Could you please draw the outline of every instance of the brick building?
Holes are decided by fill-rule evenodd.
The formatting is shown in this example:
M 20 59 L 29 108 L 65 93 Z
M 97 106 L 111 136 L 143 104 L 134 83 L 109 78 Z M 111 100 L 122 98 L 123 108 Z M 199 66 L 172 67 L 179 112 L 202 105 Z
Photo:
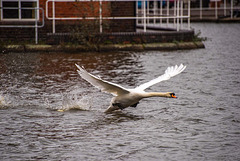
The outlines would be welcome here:
M 36 17 L 39 27 L 44 23 L 43 27 L 38 28 L 38 37 L 40 41 L 44 41 L 48 39 L 48 33 L 53 33 L 53 22 L 51 19 L 54 13 L 56 18 L 82 18 L 82 20 L 55 20 L 55 33 L 69 33 L 74 31 L 85 30 L 92 33 L 91 28 L 95 32 L 99 32 L 99 12 L 100 2 L 82 2 L 78 1 L 74 2 L 54 2 L 55 11 L 52 10 L 53 5 L 53 1 L 41 0 L 0 0 L 0 5 L 1 9 L 0 16 L 0 41 L 25 41 L 34 40 L 35 34 L 35 29 Z M 135 2 L 118 2 L 102 2 L 101 7 L 102 8 L 101 12 L 103 17 L 110 17 L 119 16 L 124 17 L 131 16 L 131 17 L 135 16 Z M 102 28 L 103 33 L 122 32 L 135 32 L 136 30 L 135 19 L 128 20 L 103 20 L 102 22 L 103 30 Z M 90 17 L 95 19 L 87 19 Z M 35 10 L 35 7 L 40 9 Z

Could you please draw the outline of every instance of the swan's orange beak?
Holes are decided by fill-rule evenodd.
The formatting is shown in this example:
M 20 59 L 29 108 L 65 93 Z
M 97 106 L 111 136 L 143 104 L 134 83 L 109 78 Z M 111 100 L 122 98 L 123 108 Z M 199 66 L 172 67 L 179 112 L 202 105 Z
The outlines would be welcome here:
M 172 98 L 177 98 L 173 92 L 171 95 Z

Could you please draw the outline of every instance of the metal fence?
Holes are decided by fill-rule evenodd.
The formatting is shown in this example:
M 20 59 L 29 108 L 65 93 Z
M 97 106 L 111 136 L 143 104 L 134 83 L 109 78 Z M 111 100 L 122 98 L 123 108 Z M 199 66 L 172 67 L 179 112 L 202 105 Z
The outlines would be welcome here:
M 178 31 L 181 29 L 190 29 L 190 20 L 196 19 L 197 20 L 207 19 L 211 20 L 225 18 L 233 19 L 239 17 L 240 17 L 240 0 L 221 0 L 221 5 L 219 0 L 212 0 L 214 1 L 208 0 L 193 0 L 168 0 L 154 1 L 148 0 L 150 1 L 138 1 L 136 5 L 136 12 L 137 16 L 142 17 L 148 17 L 147 21 L 142 20 L 144 19 L 137 20 L 137 25 L 141 27 L 144 23 L 147 26 L 157 26 L 161 27 L 174 28 Z M 187 23 L 184 23 L 183 20 L 187 21 Z M 156 17 L 160 15 L 162 17 Z M 149 18 L 153 16 L 155 18 Z M 213 6 L 210 5 L 212 2 Z M 239 1 L 238 3 L 237 5 L 237 1 Z
M 156 1 L 138 1 L 136 4 L 136 13 L 137 17 L 140 17 L 140 20 L 137 20 L 137 26 L 142 26 L 143 23 L 144 25 L 144 31 L 146 31 L 146 27 L 154 27 L 165 28 L 174 29 L 178 31 L 183 29 L 188 30 L 190 30 L 190 7 L 191 1 L 187 0 L 188 7 L 184 9 L 184 1 L 182 0 L 166 0 L 158 1 L 160 0 Z
M 33 25 L 25 24 L 16 24 L 16 22 L 20 22 L 19 23 L 22 21 L 13 21 L 15 22 L 14 25 L 8 24 L 10 25 L 0 25 L 0 28 L 35 28 L 35 44 L 38 44 L 38 28 L 40 28 L 44 27 L 44 12 L 43 8 L 36 8 L 38 7 L 30 8 L 31 7 L 26 8 L 10 7 L 2 7 L 0 9 L 2 14 L 3 12 L 1 11 L 5 9 L 10 10 L 34 10 L 34 19 L 32 20 L 34 23 Z M 4 20 L 7 22 L 11 22 L 13 20 Z M 39 16 L 39 12 L 41 9 L 41 15 L 43 16 Z M 39 24 L 37 23 L 41 20 L 42 21 L 41 24 Z
M 47 20 L 52 20 L 52 32 L 55 33 L 56 31 L 56 27 L 55 22 L 59 20 L 82 20 L 86 19 L 91 20 L 99 20 L 99 32 L 102 33 L 103 31 L 103 27 L 102 20 L 125 20 L 129 19 L 136 20 L 136 25 L 143 28 L 143 32 L 147 32 L 147 27 L 167 28 L 177 30 L 175 31 L 186 30 L 191 30 L 190 25 L 190 18 L 195 16 L 202 20 L 205 16 L 209 16 L 206 12 L 211 10 L 211 13 L 216 20 L 220 16 L 227 16 L 232 20 L 235 16 L 234 12 L 239 11 L 239 17 L 240 15 L 240 4 L 233 3 L 237 0 L 222 0 L 223 2 L 220 7 L 216 0 L 214 7 L 207 7 L 202 4 L 207 1 L 199 0 L 194 0 L 196 2 L 191 2 L 192 0 L 146 0 L 142 1 L 134 0 L 46 0 L 46 8 L 45 11 Z M 56 4 L 63 2 L 73 3 L 80 2 L 78 3 L 87 2 L 96 2 L 100 4 L 98 10 L 99 15 L 95 17 L 73 17 L 75 16 L 67 17 L 56 17 Z M 102 14 L 103 12 L 102 2 L 135 2 L 136 6 L 135 10 L 136 12 L 135 16 L 125 17 L 120 15 L 115 17 L 111 16 L 106 16 Z M 13 25 L 6 25 L 6 23 L 0 24 L 0 27 L 5 28 L 35 28 L 35 43 L 38 44 L 38 28 L 44 27 L 44 12 L 43 8 L 36 7 L 32 8 L 26 8 L 0 7 L 1 12 L 2 14 L 4 9 L 11 10 L 11 9 L 24 10 L 34 10 L 34 17 L 31 21 L 35 23 L 32 25 L 20 23 L 17 25 L 15 20 Z M 3 21 L 11 22 L 11 19 L 7 20 L 3 19 Z M 198 5 L 194 8 L 193 4 Z M 48 6 L 51 2 L 51 7 Z
M 192 7 L 191 10 L 192 14 L 196 14 L 192 16 L 194 16 L 200 18 L 198 19 L 202 19 L 205 17 L 218 19 L 220 17 L 228 17 L 232 19 L 235 17 L 234 12 L 239 11 L 240 9 L 240 1 L 238 0 L 226 0 L 216 1 L 218 0 L 212 1 L 208 1 L 214 5 L 212 6 L 211 7 L 208 3 L 207 5 L 203 3 L 207 3 L 202 0 L 199 0 L 199 3 L 195 2 L 196 7 Z M 239 1 L 238 3 L 236 2 Z
M 154 22 L 160 21 L 162 23 L 154 23 L 160 27 L 165 23 L 167 27 L 170 27 L 169 23 L 173 24 L 172 27 L 176 29 L 178 31 L 184 27 L 183 23 L 184 23 L 183 19 L 187 19 L 187 27 L 184 28 L 190 30 L 190 0 L 188 0 L 189 5 L 188 12 L 185 16 L 183 10 L 183 1 L 181 0 L 174 0 L 174 1 L 176 5 L 174 5 L 174 11 L 171 15 L 171 13 L 167 11 L 167 14 L 163 15 L 163 8 L 158 8 L 160 14 L 154 14 L 158 12 L 154 12 L 153 14 L 150 13 L 150 9 L 146 3 L 148 4 L 152 1 L 149 0 L 141 1 L 143 5 L 140 9 L 136 4 L 136 16 L 124 17 L 120 17 L 122 16 L 115 17 L 103 16 L 102 13 L 103 8 L 102 7 L 102 2 L 128 2 L 132 1 L 137 3 L 139 1 L 135 0 L 47 0 L 46 3 L 46 18 L 50 20 L 52 20 L 53 25 L 52 32 L 54 33 L 56 32 L 55 21 L 58 20 L 79 20 L 88 19 L 93 20 L 98 19 L 99 21 L 99 30 L 101 34 L 103 30 L 103 27 L 102 20 L 116 20 L 133 19 L 137 21 L 137 24 L 142 24 L 144 29 L 144 32 L 148 31 L 146 30 L 148 25 L 153 25 L 150 23 L 152 20 L 156 20 Z M 67 2 L 71 3 L 76 2 L 99 2 L 99 16 L 97 17 L 56 17 L 56 7 L 57 3 L 61 3 L 62 2 Z M 49 10 L 49 3 L 52 3 L 51 6 L 52 11 Z M 50 11 L 52 16 L 50 17 L 49 15 Z M 170 0 L 167 0 L 168 5 Z M 169 5 L 167 7 L 169 10 Z M 157 0 L 154 1 L 157 2 Z

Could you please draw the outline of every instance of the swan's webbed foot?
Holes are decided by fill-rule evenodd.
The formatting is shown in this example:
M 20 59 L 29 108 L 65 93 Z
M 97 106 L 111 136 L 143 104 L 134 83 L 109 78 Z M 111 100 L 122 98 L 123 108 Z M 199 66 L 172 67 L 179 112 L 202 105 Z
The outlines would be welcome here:
M 132 107 L 136 108 L 139 103 L 139 102 L 136 103 L 130 106 L 131 107 Z
M 121 105 L 123 104 L 117 103 L 112 103 L 112 106 L 116 106 L 120 108 L 122 110 L 125 108 Z

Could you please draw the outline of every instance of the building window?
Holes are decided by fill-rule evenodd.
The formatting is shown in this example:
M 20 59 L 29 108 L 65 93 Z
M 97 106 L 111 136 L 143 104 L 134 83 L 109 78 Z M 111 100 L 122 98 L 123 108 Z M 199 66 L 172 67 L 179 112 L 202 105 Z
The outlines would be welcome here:
M 2 8 L 1 11 L 2 12 L 1 15 L 2 16 L 1 19 L 6 20 L 35 20 L 36 16 L 38 17 L 39 11 L 40 10 L 37 10 L 37 14 L 35 16 L 35 7 L 38 7 L 38 1 L 36 0 L 2 0 L 1 3 Z

